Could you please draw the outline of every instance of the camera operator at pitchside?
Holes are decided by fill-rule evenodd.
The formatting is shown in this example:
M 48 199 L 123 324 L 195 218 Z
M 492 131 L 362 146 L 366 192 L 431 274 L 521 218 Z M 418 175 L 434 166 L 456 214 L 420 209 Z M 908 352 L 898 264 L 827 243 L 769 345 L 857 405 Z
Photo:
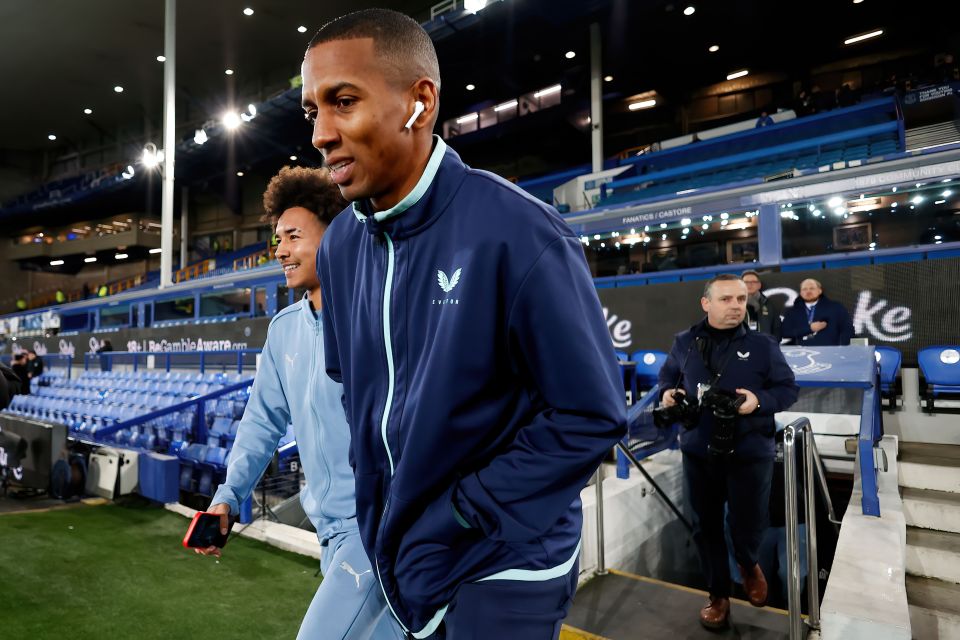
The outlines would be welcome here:
M 774 460 L 775 413 L 788 409 L 797 399 L 799 387 L 776 342 L 769 336 L 750 330 L 744 323 L 748 293 L 745 283 L 736 275 L 722 274 L 709 280 L 700 303 L 707 316 L 693 327 L 676 335 L 668 358 L 658 376 L 663 405 L 653 414 L 659 427 L 679 422 L 685 426 L 681 438 L 686 497 L 693 511 L 694 535 L 710 597 L 700 614 L 700 623 L 709 628 L 722 628 L 728 624 L 731 583 L 723 524 L 724 504 L 729 503 L 728 523 L 745 590 L 752 605 L 763 606 L 767 597 L 767 584 L 758 564 L 758 549 L 767 525 L 771 482 Z

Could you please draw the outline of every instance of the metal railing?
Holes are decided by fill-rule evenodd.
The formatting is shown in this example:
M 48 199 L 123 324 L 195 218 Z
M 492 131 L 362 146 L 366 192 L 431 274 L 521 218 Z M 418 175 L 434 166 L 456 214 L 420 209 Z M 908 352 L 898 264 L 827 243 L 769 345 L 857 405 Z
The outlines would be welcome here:
M 246 362 L 245 357 L 261 353 L 261 348 L 251 349 L 207 351 L 175 351 L 153 352 L 139 351 L 135 352 L 123 351 L 113 351 L 98 353 L 84 353 L 84 370 L 90 370 L 90 363 L 99 363 L 104 370 L 111 370 L 116 359 L 130 359 L 132 363 L 132 371 L 138 371 L 141 366 L 140 361 L 143 360 L 145 365 L 149 365 L 149 358 L 153 357 L 155 362 L 161 359 L 165 359 L 164 368 L 168 373 L 171 369 L 173 357 L 189 361 L 183 365 L 190 368 L 198 367 L 201 373 L 205 373 L 207 366 L 212 366 L 226 369 L 225 356 L 236 356 L 236 373 L 243 373 L 244 367 L 255 368 L 255 362 Z M 211 358 L 218 361 L 210 364 Z M 234 367 L 232 361 L 229 366 Z M 192 360 L 197 360 L 196 365 Z
M 807 625 L 814 630 L 820 630 L 819 575 L 817 555 L 816 516 L 816 498 L 818 485 L 824 498 L 830 522 L 839 527 L 840 522 L 837 518 L 827 486 L 825 469 L 815 442 L 810 420 L 806 418 L 799 418 L 785 427 L 783 453 L 784 458 L 787 560 L 788 568 L 788 602 L 791 640 L 799 640 L 805 637 L 801 612 L 801 591 L 800 550 L 797 496 L 796 438 L 803 438 L 804 492 L 808 575 L 807 573 L 808 611 Z

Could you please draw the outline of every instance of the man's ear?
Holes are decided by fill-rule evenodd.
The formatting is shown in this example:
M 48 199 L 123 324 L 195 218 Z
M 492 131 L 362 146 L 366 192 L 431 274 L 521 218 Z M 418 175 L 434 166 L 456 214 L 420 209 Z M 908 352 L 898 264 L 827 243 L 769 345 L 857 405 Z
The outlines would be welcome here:
M 439 103 L 439 89 L 434 81 L 426 76 L 416 81 L 412 88 L 412 105 L 416 102 L 422 103 L 423 107 L 423 111 L 420 116 L 416 118 L 411 127 L 414 130 L 425 128 L 432 132 L 434 128 L 438 115 Z

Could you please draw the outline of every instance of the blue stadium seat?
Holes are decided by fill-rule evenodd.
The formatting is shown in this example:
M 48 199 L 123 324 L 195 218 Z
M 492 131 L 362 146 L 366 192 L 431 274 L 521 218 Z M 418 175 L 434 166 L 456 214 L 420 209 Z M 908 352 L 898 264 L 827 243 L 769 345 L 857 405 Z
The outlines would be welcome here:
M 960 399 L 960 345 L 939 345 L 925 348 L 920 350 L 917 355 L 920 368 L 924 379 L 921 389 L 921 396 L 925 402 L 924 410 L 930 413 L 934 412 L 936 398 L 947 399 Z M 941 407 L 941 412 L 952 413 L 960 413 L 960 410 Z
M 638 390 L 644 391 L 648 390 L 657 384 L 658 375 L 660 370 L 667 359 L 667 353 L 661 351 L 651 350 L 640 350 L 634 352 L 631 356 L 631 360 L 637 362 L 637 366 L 635 376 Z
M 221 437 L 227 436 L 229 434 L 232 421 L 231 417 L 223 416 L 217 416 L 215 419 L 209 433 L 214 436 Z
M 890 400 L 890 410 L 896 410 L 896 400 L 898 393 L 898 375 L 901 364 L 902 356 L 901 351 L 893 347 L 877 346 L 875 350 L 876 359 L 879 364 L 880 371 L 881 393 Z

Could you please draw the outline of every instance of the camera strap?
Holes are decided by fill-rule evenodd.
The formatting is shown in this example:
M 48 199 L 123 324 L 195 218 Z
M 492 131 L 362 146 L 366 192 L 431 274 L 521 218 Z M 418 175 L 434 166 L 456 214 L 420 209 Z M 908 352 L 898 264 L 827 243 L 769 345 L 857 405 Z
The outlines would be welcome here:
M 717 343 L 703 336 L 697 336 L 695 341 L 706 369 L 714 374 L 709 383 L 710 386 L 717 384 L 725 371 L 736 351 L 732 345 L 734 338 L 730 338 L 727 342 L 728 352 L 717 372 L 712 372 L 709 363 L 709 359 L 706 353 L 707 348 L 710 342 L 713 342 L 713 346 L 716 347 Z

